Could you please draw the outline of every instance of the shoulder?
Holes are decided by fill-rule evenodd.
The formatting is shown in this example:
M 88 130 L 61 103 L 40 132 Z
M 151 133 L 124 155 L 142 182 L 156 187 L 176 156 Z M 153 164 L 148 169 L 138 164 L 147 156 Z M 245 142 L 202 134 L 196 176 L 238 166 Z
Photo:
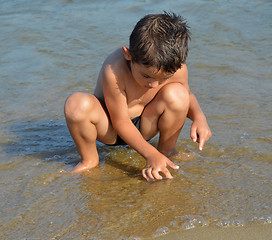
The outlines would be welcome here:
M 127 67 L 125 57 L 124 59 L 123 53 L 121 49 L 117 49 L 107 57 L 103 65 L 101 70 L 103 79 L 103 81 L 109 82 L 107 81 L 116 81 L 120 82 L 122 80 L 125 73 Z
M 105 95 L 120 94 L 120 93 L 124 94 L 126 86 L 125 80 L 126 80 L 128 72 L 128 66 L 126 61 L 124 57 L 122 49 L 118 49 L 112 53 L 108 56 L 104 62 L 100 72 L 98 81 L 100 82 L 101 89 L 103 93 L 105 99 Z

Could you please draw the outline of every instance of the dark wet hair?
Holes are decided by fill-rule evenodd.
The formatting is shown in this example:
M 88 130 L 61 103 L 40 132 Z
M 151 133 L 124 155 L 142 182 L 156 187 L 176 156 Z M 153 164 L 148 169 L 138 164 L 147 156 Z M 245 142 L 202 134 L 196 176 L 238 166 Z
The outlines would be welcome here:
M 140 20 L 136 25 L 130 36 L 129 43 L 129 48 L 132 59 L 133 62 L 151 67 L 155 67 L 164 71 L 174 73 L 186 62 L 188 51 L 188 42 L 190 39 L 190 33 L 188 25 L 182 17 L 172 13 L 165 12 L 162 14 L 153 14 L 147 15 Z

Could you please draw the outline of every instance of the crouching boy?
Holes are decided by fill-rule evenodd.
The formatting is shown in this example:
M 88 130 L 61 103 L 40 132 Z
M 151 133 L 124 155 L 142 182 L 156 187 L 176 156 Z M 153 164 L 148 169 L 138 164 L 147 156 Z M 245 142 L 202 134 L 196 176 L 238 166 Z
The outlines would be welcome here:
M 181 17 L 174 14 L 165 13 L 148 15 L 142 18 L 136 25 L 130 36 L 129 48 L 124 46 L 111 53 L 105 60 L 100 72 L 94 94 L 84 93 L 75 93 L 68 98 L 65 105 L 65 115 L 68 128 L 81 156 L 82 161 L 74 168 L 73 172 L 80 172 L 93 168 L 99 164 L 99 158 L 96 145 L 96 140 L 109 145 L 127 144 L 134 149 L 146 159 L 146 167 L 142 170 L 142 174 L 145 179 L 162 179 L 160 172 L 167 178 L 173 178 L 167 167 L 179 169 L 168 157 L 176 152 L 175 145 L 181 130 L 187 117 L 192 120 L 191 137 L 194 142 L 199 142 L 199 149 L 202 150 L 204 143 L 210 138 L 211 133 L 205 117 L 195 97 L 190 91 L 188 83 L 188 71 L 185 63 L 188 51 L 188 42 L 191 36 L 186 23 Z M 155 136 L 159 131 L 159 140 L 157 149 L 147 141 Z

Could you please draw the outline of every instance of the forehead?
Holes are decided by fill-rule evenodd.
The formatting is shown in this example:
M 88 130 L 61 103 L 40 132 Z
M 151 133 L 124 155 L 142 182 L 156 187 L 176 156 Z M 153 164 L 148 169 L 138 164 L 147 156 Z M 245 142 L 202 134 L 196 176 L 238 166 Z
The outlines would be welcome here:
M 141 64 L 137 64 L 138 71 L 142 74 L 148 75 L 150 77 L 164 78 L 173 76 L 173 74 L 168 72 L 166 72 L 161 69 L 159 69 L 155 67 L 149 67 Z

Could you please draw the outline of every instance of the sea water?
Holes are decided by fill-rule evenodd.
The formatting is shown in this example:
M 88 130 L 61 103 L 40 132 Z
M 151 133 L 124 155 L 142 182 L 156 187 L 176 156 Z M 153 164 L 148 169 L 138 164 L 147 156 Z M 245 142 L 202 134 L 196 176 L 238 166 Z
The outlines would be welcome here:
M 272 50 L 272 2 L 268 0 L 230 0 L 226 1 L 212 0 L 183 1 L 141 0 L 135 1 L 115 0 L 90 1 L 80 0 L 42 1 L 20 0 L 8 1 L 0 0 L 0 208 L 0 239 L 139 239 L 158 236 L 175 231 L 212 226 L 222 227 L 258 224 L 271 224 L 272 130 L 272 84 L 271 80 Z M 181 167 L 178 171 L 170 170 L 175 179 L 147 183 L 141 176 L 141 170 L 145 165 L 145 160 L 129 147 L 109 147 L 99 143 L 100 166 L 84 174 L 74 174 L 66 173 L 81 159 L 65 125 L 63 106 L 66 98 L 75 91 L 93 92 L 100 67 L 107 55 L 115 49 L 128 44 L 128 38 L 136 22 L 147 13 L 162 13 L 164 9 L 184 16 L 191 27 L 192 36 L 188 61 L 190 90 L 197 96 L 214 136 L 206 143 L 203 152 L 198 151 L 198 145 L 192 142 L 189 136 L 191 121 L 187 120 L 176 145 L 181 154 L 170 159 Z M 158 140 L 157 136 L 151 142 L 155 147 Z

